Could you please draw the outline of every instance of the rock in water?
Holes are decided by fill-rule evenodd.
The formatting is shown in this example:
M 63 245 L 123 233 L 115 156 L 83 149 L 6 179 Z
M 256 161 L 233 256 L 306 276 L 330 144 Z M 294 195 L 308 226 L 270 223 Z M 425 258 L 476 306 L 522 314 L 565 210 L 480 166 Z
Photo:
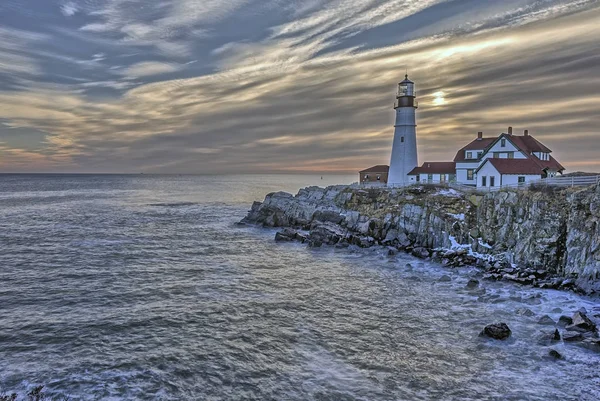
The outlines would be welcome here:
M 493 324 L 486 326 L 479 336 L 484 336 L 495 339 L 502 340 L 506 339 L 511 336 L 511 331 L 507 324 L 503 323 L 496 323 L 498 324 Z
M 555 359 L 563 359 L 563 356 L 557 351 L 553 349 L 550 349 L 548 353 L 549 356 Z
M 572 324 L 566 326 L 565 329 L 569 331 L 575 331 L 584 333 L 587 332 L 592 332 L 596 331 L 596 327 L 595 323 L 590 320 L 585 313 L 581 312 L 576 312 L 572 318 Z
M 573 323 L 573 321 L 570 317 L 563 315 L 559 317 L 558 324 L 560 327 L 564 327 Z
M 538 344 L 540 345 L 547 346 L 557 342 L 561 339 L 560 333 L 556 328 L 554 332 L 543 332 L 539 338 L 538 340 Z
M 443 275 L 443 277 L 442 275 L 438 281 L 441 282 L 450 282 L 452 281 L 451 277 L 447 275 Z
M 574 342 L 583 340 L 584 337 L 581 333 L 572 331 L 568 331 L 563 334 L 563 341 L 566 342 Z
M 516 310 L 516 314 L 530 317 L 535 315 L 535 313 L 531 310 L 527 308 L 519 308 Z
M 474 289 L 478 287 L 479 283 L 479 281 L 475 279 L 470 279 L 467 284 L 466 287 L 468 289 Z
M 550 316 L 546 315 L 544 315 L 538 320 L 538 324 L 547 325 L 555 325 L 556 323 Z

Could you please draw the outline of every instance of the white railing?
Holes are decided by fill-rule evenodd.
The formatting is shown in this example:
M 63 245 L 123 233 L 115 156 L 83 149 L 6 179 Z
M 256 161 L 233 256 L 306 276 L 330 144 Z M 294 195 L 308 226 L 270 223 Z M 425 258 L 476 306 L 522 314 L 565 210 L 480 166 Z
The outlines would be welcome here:
M 423 185 L 434 185 L 444 187 L 449 187 L 464 192 L 480 193 L 493 192 L 506 189 L 510 189 L 525 190 L 531 187 L 536 187 L 543 186 L 548 187 L 552 186 L 557 187 L 579 187 L 600 184 L 600 175 L 595 176 L 565 177 L 557 177 L 541 179 L 522 183 L 490 187 L 478 187 L 466 185 L 455 182 L 434 182 L 422 181 L 406 185 L 388 185 L 381 183 L 370 182 L 366 183 L 353 183 L 350 187 L 359 188 L 400 188 L 408 186 Z
M 527 190 L 531 187 L 580 187 L 600 184 L 600 175 L 596 176 L 566 177 L 559 177 L 547 178 L 521 183 L 498 186 L 490 187 L 471 187 L 459 184 L 452 184 L 451 186 L 461 190 L 477 192 L 492 192 L 507 189 Z

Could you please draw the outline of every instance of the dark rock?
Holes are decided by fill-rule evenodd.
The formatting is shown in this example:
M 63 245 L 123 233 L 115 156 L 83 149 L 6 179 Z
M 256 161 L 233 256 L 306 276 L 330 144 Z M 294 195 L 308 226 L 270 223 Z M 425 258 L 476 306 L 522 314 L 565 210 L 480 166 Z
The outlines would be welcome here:
M 551 358 L 558 359 L 558 360 L 563 359 L 563 356 L 557 351 L 553 349 L 550 349 L 548 353 L 548 354 Z
M 502 340 L 506 339 L 511 336 L 511 331 L 509 327 L 504 323 L 496 323 L 498 324 L 493 324 L 486 326 L 479 336 L 484 336 L 495 339 Z
M 341 224 L 344 219 L 345 218 L 338 213 L 333 211 L 327 210 L 316 210 L 312 217 L 312 220 L 314 220 L 322 222 L 330 222 L 336 224 Z
M 556 323 L 550 316 L 546 315 L 544 315 L 538 320 L 538 324 L 547 325 L 555 325 Z
M 324 244 L 321 241 L 312 239 L 308 241 L 308 246 L 312 248 L 318 248 L 322 246 Z
M 448 282 L 452 281 L 451 277 L 447 275 L 444 275 L 440 277 L 438 281 L 441 282 Z
M 474 289 L 478 287 L 479 283 L 479 281 L 475 279 L 470 279 L 467 284 L 466 287 L 468 289 Z
M 574 342 L 583 340 L 584 337 L 581 333 L 572 331 L 568 331 L 564 333 L 562 337 L 564 342 Z
M 564 327 L 568 325 L 571 325 L 573 322 L 572 318 L 564 315 L 561 315 L 559 319 L 557 324 L 561 327 Z
M 519 308 L 515 311 L 517 315 L 526 316 L 530 317 L 535 315 L 535 313 L 529 309 L 527 308 Z
M 416 247 L 411 252 L 413 256 L 424 259 L 430 256 L 429 250 L 423 247 Z
M 398 254 L 398 250 L 396 248 L 392 247 L 388 247 L 387 250 L 388 250 L 387 253 L 388 256 L 396 256 Z
M 275 241 L 278 242 L 286 242 L 298 240 L 302 240 L 305 238 L 304 237 L 300 235 L 297 231 L 290 228 L 286 228 L 281 231 L 277 232 L 275 236 Z
M 540 345 L 547 346 L 557 342 L 561 340 L 560 332 L 556 329 L 555 328 L 554 332 L 542 332 L 542 333 L 538 338 L 538 344 Z
M 586 338 L 577 345 L 579 345 L 595 352 L 600 352 L 600 339 L 596 338 Z
M 572 318 L 572 324 L 566 326 L 565 329 L 569 331 L 586 332 L 593 332 L 597 329 L 595 323 L 590 320 L 585 313 L 580 312 L 576 312 Z

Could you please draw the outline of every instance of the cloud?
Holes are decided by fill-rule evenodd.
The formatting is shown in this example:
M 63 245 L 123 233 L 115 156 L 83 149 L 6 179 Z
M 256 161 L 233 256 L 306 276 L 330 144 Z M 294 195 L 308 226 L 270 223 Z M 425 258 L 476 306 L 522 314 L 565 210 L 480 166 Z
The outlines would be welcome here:
M 56 170 L 179 172 L 354 171 L 369 165 L 387 163 L 393 134 L 393 92 L 407 65 L 418 87 L 419 148 L 421 160 L 445 160 L 453 158 L 456 149 L 472 139 L 478 130 L 495 135 L 511 125 L 518 130 L 526 128 L 555 151 L 557 158 L 570 169 L 597 169 L 598 109 L 600 83 L 596 71 L 600 58 L 599 25 L 600 10 L 589 1 L 565 2 L 541 1 L 522 6 L 523 1 L 511 0 L 464 10 L 452 2 L 432 1 L 322 1 L 294 2 L 286 11 L 289 21 L 278 20 L 259 35 L 231 41 L 231 31 L 220 32 L 214 21 L 226 22 L 248 2 L 180 2 L 146 2 L 145 10 L 138 1 L 109 0 L 91 12 L 98 29 L 86 31 L 91 39 L 98 38 L 84 58 L 81 53 L 50 58 L 74 66 L 86 79 L 75 83 L 45 82 L 30 78 L 19 79 L 20 91 L 0 91 L 0 117 L 22 128 L 47 132 L 45 149 L 34 155 L 13 149 L 10 157 L 30 158 L 32 168 L 42 165 Z M 201 32 L 221 38 L 202 55 L 194 47 L 193 35 Z M 195 56 L 193 65 L 178 60 L 182 53 Z M 101 89 L 119 90 L 119 94 L 108 96 Z M 160 56 L 135 46 L 151 46 Z M 196 5 L 206 14 L 193 12 L 187 7 Z M 25 52 L 32 66 L 40 61 Z M 0 157 L 0 168 L 10 168 Z
M 175 72 L 181 69 L 181 67 L 177 65 L 169 63 L 155 62 L 142 62 L 131 65 L 120 72 L 121 74 L 130 78 L 146 77 L 149 76 L 162 74 Z
M 75 2 L 71 1 L 66 1 L 68 2 L 63 3 L 60 8 L 63 15 L 67 17 L 70 17 L 74 15 L 79 11 L 79 7 L 78 6 Z

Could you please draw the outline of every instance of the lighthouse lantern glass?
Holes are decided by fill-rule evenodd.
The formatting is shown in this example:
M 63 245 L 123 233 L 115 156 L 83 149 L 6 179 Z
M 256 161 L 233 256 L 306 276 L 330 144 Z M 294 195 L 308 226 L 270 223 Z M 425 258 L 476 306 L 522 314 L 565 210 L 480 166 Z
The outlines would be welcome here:
M 412 83 L 404 82 L 399 84 L 398 93 L 398 97 L 409 96 L 414 96 L 414 84 Z

